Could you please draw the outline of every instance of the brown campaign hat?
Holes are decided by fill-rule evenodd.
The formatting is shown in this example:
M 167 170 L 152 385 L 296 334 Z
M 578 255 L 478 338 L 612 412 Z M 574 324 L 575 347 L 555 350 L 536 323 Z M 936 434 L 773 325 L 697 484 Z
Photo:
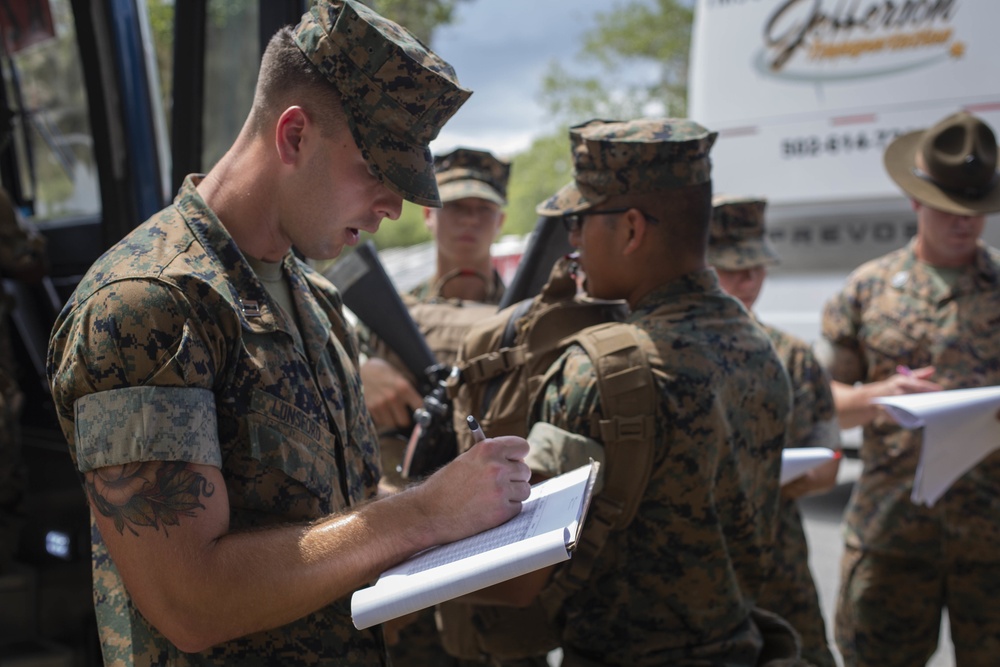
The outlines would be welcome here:
M 733 196 L 721 194 L 713 197 L 712 219 L 710 224 L 707 257 L 708 263 L 714 267 L 726 270 L 733 271 L 765 265 L 777 264 L 779 260 L 778 255 L 766 237 L 764 213 L 767 201 L 759 198 Z
M 293 31 L 295 42 L 307 57 L 338 89 L 354 139 L 369 165 L 388 187 L 405 199 L 420 205 L 439 207 L 440 203 L 429 144 L 472 92 L 459 85 L 453 68 L 431 51 L 407 30 L 354 0 L 340 0 L 336 2 L 321 2 L 307 12 Z
M 960 215 L 976 216 L 1000 211 L 1000 176 L 997 171 L 997 144 L 995 134 L 988 125 L 973 115 L 963 111 L 948 116 L 929 129 L 910 132 L 899 137 L 889 145 L 884 154 L 884 163 L 889 176 L 912 198 L 933 209 Z
M 434 161 L 441 202 L 447 202 L 467 198 L 477 198 L 487 200 L 501 206 L 506 205 L 506 195 L 511 166 L 509 162 L 496 158 L 491 152 L 464 148 L 457 148 L 451 152 L 440 156 L 436 156 Z
M 595 120 L 569 128 L 575 180 L 535 208 L 538 214 L 551 217 L 580 212 L 603 202 L 613 196 L 628 193 L 641 193 L 700 184 L 710 181 L 710 164 L 709 152 L 718 134 L 688 119 L 664 118 L 623 121 Z

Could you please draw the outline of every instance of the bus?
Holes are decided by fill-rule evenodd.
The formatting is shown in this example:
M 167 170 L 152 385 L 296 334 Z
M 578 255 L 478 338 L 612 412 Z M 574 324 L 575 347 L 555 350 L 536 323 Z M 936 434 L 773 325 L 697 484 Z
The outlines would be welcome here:
M 858 264 L 905 245 L 917 227 L 907 199 L 887 175 L 881 162 L 884 149 L 898 134 L 928 127 L 958 110 L 971 111 L 1000 132 L 1000 45 L 993 32 L 1000 19 L 1000 2 L 984 0 L 696 0 L 690 59 L 689 82 L 689 117 L 720 133 L 712 152 L 715 192 L 765 197 L 769 236 L 781 258 L 756 305 L 762 319 L 811 341 L 818 337 L 821 306 Z M 989 222 L 984 237 L 993 246 L 1000 244 L 1000 224 Z

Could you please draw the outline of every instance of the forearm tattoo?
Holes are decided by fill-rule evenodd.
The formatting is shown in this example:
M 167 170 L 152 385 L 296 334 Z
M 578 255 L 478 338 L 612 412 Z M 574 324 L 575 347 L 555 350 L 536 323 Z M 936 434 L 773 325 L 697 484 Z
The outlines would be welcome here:
M 85 473 L 85 488 L 97 512 L 114 521 L 115 528 L 122 535 L 126 527 L 134 535 L 139 536 L 136 527 L 151 527 L 159 531 L 161 524 L 165 534 L 169 536 L 167 526 L 178 526 L 181 516 L 194 517 L 196 509 L 205 509 L 199 498 L 213 496 L 214 486 L 204 476 L 189 469 L 188 463 L 152 461 L 105 467 Z

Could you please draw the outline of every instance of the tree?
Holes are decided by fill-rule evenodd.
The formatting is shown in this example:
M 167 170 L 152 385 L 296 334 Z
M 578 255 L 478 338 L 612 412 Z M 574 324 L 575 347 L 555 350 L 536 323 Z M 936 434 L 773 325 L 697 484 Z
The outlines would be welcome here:
M 587 64 L 595 63 L 601 68 L 598 76 L 574 77 L 559 63 L 552 63 L 542 85 L 541 100 L 553 114 L 574 123 L 589 118 L 625 119 L 653 115 L 683 117 L 686 113 L 686 92 L 689 50 L 693 15 L 689 0 L 628 0 L 615 6 L 611 11 L 597 13 L 595 28 L 586 33 L 577 60 Z
M 454 19 L 454 11 L 458 4 L 470 0 L 365 0 L 365 3 L 372 7 L 381 14 L 405 27 L 426 44 L 431 44 L 434 31 L 440 26 L 450 24 Z
M 513 157 L 508 195 L 507 218 L 502 231 L 506 234 L 525 234 L 534 229 L 538 217 L 535 211 L 537 205 L 552 195 L 573 178 L 568 131 L 564 128 L 553 134 L 535 139 L 529 149 Z

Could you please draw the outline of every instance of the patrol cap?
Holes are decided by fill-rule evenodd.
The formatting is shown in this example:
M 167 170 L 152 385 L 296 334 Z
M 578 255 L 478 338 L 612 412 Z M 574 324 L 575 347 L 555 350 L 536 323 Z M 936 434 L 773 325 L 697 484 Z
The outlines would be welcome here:
M 601 203 L 613 196 L 628 193 L 642 193 L 701 184 L 710 181 L 711 166 L 709 152 L 718 134 L 690 120 L 667 118 L 624 121 L 594 120 L 569 128 L 575 181 L 568 184 L 536 208 L 537 213 L 544 216 L 559 216 L 583 211 Z
M 458 148 L 447 154 L 435 157 L 434 163 L 441 202 L 447 202 L 472 197 L 487 200 L 501 206 L 506 205 L 506 195 L 510 169 L 510 163 L 499 159 L 487 151 L 476 150 L 465 148 Z
M 720 269 L 733 271 L 765 265 L 773 265 L 779 262 L 778 254 L 765 236 L 765 226 L 764 215 L 766 201 L 758 198 L 726 195 L 716 195 L 713 199 L 712 219 L 710 225 L 707 258 L 709 264 Z
M 335 2 L 321 2 L 305 13 L 293 32 L 295 42 L 306 56 L 338 89 L 352 134 L 367 163 L 387 186 L 405 199 L 424 206 L 440 207 L 440 203 L 429 144 L 437 135 L 444 124 L 471 95 L 471 91 L 461 87 L 451 66 L 432 52 L 407 30 L 354 0 L 339 0 Z

